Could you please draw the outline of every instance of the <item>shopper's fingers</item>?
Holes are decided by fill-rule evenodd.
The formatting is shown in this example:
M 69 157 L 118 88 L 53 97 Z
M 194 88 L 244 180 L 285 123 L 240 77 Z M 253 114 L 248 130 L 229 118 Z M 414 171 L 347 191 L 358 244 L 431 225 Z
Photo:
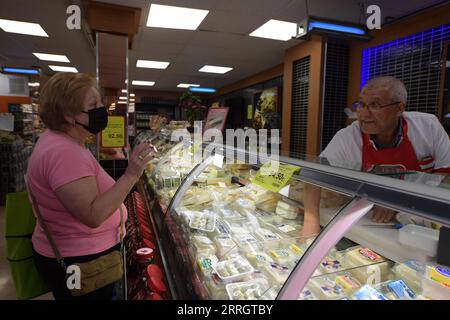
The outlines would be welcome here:
M 378 207 L 375 207 L 373 211 L 372 217 L 372 221 L 374 222 L 378 222 L 379 216 L 380 218 L 381 213 Z
M 395 214 L 395 212 L 391 210 L 388 210 L 385 215 L 384 217 L 384 221 L 385 223 L 390 222 L 393 218 Z

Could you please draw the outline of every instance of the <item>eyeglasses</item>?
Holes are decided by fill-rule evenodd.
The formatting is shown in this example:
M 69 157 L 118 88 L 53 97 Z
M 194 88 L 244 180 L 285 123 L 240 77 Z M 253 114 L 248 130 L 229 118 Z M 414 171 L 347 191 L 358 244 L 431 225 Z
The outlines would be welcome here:
M 384 105 L 381 105 L 377 103 L 373 103 L 367 104 L 361 101 L 355 101 L 352 105 L 353 110 L 361 110 L 365 108 L 372 112 L 376 112 L 379 111 L 384 108 L 387 107 L 397 104 L 401 102 L 395 102 Z

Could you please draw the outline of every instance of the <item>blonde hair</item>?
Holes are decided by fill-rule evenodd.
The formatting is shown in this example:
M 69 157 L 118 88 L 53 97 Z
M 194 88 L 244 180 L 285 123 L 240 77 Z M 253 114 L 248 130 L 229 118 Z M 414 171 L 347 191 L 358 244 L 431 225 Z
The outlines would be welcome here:
M 71 115 L 75 115 L 81 112 L 82 110 L 85 95 L 88 89 L 92 87 L 96 87 L 96 82 L 94 78 L 86 74 L 80 73 L 57 73 L 49 79 L 47 83 L 43 87 L 40 93 L 39 104 L 39 113 L 42 120 L 47 127 L 53 130 L 63 131 L 67 131 L 69 123 L 64 116 Z
M 367 89 L 384 89 L 389 92 L 392 100 L 396 102 L 400 102 L 407 103 L 407 89 L 402 81 L 392 76 L 383 76 L 372 79 L 367 82 L 362 90 L 362 92 Z

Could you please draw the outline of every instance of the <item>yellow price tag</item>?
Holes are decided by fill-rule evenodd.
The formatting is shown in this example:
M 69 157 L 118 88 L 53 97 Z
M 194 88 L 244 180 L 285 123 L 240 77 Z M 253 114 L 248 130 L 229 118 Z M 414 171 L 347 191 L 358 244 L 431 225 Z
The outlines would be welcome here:
M 280 163 L 276 161 L 270 160 L 262 166 L 252 180 L 252 183 L 260 186 L 264 188 L 273 192 L 279 192 L 288 182 L 292 177 L 295 172 L 300 170 L 302 168 L 286 164 Z
M 108 125 L 102 133 L 101 136 L 101 143 L 102 147 L 109 148 L 114 148 L 125 147 L 126 143 L 125 138 L 126 138 L 125 133 L 125 117 L 121 116 L 108 116 Z

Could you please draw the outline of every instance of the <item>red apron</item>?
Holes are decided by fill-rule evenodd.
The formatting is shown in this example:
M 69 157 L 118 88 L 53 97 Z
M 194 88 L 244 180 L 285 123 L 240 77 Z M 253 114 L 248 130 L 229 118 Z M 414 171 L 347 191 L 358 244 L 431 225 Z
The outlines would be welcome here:
M 403 140 L 399 146 L 377 150 L 370 138 L 370 135 L 362 133 L 363 138 L 362 171 L 368 172 L 378 165 L 396 165 L 400 166 L 406 170 L 429 172 L 450 172 L 450 168 L 441 169 L 434 171 L 434 165 L 435 161 L 433 157 L 431 156 L 419 161 L 412 145 L 408 137 L 408 128 L 407 121 L 402 117 Z

